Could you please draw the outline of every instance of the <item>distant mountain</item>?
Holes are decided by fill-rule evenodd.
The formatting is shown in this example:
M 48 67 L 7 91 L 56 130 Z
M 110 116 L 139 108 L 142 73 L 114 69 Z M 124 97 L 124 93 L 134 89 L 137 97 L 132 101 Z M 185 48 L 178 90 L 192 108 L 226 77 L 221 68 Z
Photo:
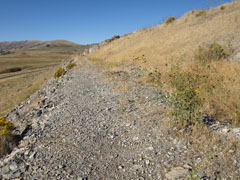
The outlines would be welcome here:
M 0 50 L 10 50 L 27 49 L 38 49 L 52 47 L 74 47 L 78 48 L 84 46 L 69 41 L 63 40 L 44 41 L 30 40 L 31 41 L 26 40 L 24 41 L 15 41 L 7 42 L 9 41 L 4 42 L 0 42 Z

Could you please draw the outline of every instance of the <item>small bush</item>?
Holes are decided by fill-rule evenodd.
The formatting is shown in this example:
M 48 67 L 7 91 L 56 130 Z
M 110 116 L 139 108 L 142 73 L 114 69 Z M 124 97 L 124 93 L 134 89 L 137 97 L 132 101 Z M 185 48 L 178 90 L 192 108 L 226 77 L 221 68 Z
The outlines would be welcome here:
M 197 50 L 195 51 L 195 55 L 194 55 L 196 60 L 198 60 L 202 62 L 206 62 L 217 61 L 222 60 L 227 57 L 227 54 L 223 47 L 219 44 L 218 43 L 214 43 L 204 46 L 199 46 Z
M 175 22 L 175 17 L 171 16 L 172 17 L 168 17 L 165 22 L 167 24 L 169 24 L 173 22 L 174 20 Z
M 114 35 L 112 38 L 104 40 L 104 42 L 109 43 L 115 40 L 120 38 L 120 36 L 118 35 Z
M 200 111 L 202 100 L 199 95 L 200 92 L 199 87 L 200 83 L 198 80 L 198 75 L 190 73 L 191 72 L 181 71 L 178 66 L 174 66 L 169 74 L 169 84 L 174 88 L 174 92 L 173 94 L 169 94 L 169 98 L 168 100 L 172 106 L 173 110 L 171 113 L 175 120 L 176 125 L 182 127 L 187 127 L 187 126 L 195 124 L 199 120 L 201 116 Z
M 113 40 L 118 39 L 121 37 L 118 35 L 114 35 L 112 38 Z
M 64 75 L 66 71 L 64 70 L 66 69 L 62 68 L 59 67 L 54 74 L 54 77 L 55 79 L 60 77 Z
M 67 70 L 71 69 L 75 66 L 77 66 L 75 65 L 77 64 L 72 61 L 70 61 L 67 66 L 66 65 Z
M 7 120 L 3 117 L 0 117 L 0 135 L 4 135 L 9 134 L 10 131 L 13 130 L 13 124 L 9 121 L 5 121 Z
M 206 11 L 204 10 L 199 10 L 195 16 L 197 17 L 202 16 L 206 14 Z
M 221 7 L 220 5 L 220 10 L 224 10 L 225 8 L 226 7 L 222 5 Z

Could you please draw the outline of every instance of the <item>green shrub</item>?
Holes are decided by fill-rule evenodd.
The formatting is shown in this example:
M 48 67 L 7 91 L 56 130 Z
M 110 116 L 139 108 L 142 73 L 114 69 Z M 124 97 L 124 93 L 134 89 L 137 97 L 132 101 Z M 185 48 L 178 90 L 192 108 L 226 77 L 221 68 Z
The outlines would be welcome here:
M 64 68 L 59 67 L 54 74 L 54 77 L 55 79 L 60 77 L 64 75 L 66 71 L 65 70 Z
M 195 59 L 200 61 L 203 62 L 210 62 L 215 60 L 216 61 L 222 60 L 227 57 L 227 54 L 224 49 L 220 44 L 217 43 L 213 43 L 205 46 L 199 46 L 197 50 L 195 52 Z
M 175 21 L 175 17 L 171 16 L 172 17 L 168 17 L 165 22 L 166 24 L 173 23 L 171 22 Z
M 200 113 L 200 109 L 202 102 L 201 98 L 199 96 L 200 91 L 199 88 L 199 77 L 195 74 L 193 74 L 189 72 L 181 71 L 176 65 L 169 74 L 169 82 L 171 86 L 175 89 L 173 94 L 169 94 L 169 98 L 168 100 L 173 109 L 171 113 L 175 120 L 176 125 L 182 127 L 187 127 L 187 126 L 195 124 L 199 119 L 201 115 Z
M 206 14 L 206 11 L 204 10 L 199 10 L 195 16 L 197 17 L 202 16 Z
M 220 10 L 224 10 L 225 8 L 226 7 L 222 5 L 221 7 L 220 5 Z
M 72 69 L 75 65 L 76 67 L 76 63 L 75 63 L 71 60 L 66 67 L 68 71 L 70 69 Z

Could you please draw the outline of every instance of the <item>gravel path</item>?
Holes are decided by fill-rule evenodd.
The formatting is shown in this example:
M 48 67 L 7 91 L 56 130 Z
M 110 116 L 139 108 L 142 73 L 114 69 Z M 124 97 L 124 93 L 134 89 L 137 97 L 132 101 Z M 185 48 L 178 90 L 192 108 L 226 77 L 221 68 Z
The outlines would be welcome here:
M 165 179 L 175 177 L 182 179 L 188 175 L 189 171 L 187 152 L 187 147 L 180 142 L 170 137 L 165 130 L 163 121 L 165 117 L 164 105 L 161 101 L 157 92 L 131 79 L 131 75 L 123 72 L 116 72 L 111 75 L 116 81 L 109 81 L 106 77 L 106 75 L 88 63 L 86 59 L 80 58 L 84 65 L 69 72 L 62 78 L 47 85 L 43 88 L 45 93 L 41 97 L 41 101 L 38 106 L 43 107 L 41 111 L 33 110 L 29 113 L 32 118 L 31 124 L 25 136 L 18 146 L 6 159 L 1 162 L 0 169 L 0 174 L 3 179 L 75 179 L 79 180 L 112 179 Z M 114 90 L 119 83 L 125 81 L 128 85 L 128 91 Z M 136 69 L 131 68 L 132 74 L 141 76 L 141 72 Z M 172 167 L 177 167 L 172 172 L 168 173 Z

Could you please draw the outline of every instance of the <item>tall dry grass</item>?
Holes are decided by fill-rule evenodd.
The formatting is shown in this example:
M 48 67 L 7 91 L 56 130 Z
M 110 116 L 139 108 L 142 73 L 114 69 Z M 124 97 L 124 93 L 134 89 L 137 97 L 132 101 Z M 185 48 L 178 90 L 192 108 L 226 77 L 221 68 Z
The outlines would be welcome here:
M 196 61 L 179 60 L 177 64 L 171 65 L 167 71 L 157 71 L 162 75 L 155 76 L 155 79 L 160 78 L 156 81 L 161 85 L 163 92 L 168 92 L 168 95 L 172 98 L 168 101 L 173 101 L 174 108 L 172 112 L 174 116 L 178 115 L 183 112 L 184 116 L 177 120 L 189 120 L 190 123 L 194 123 L 198 120 L 203 120 L 198 116 L 206 116 L 213 117 L 219 121 L 232 123 L 234 125 L 240 125 L 240 91 L 239 93 L 240 85 L 240 79 L 239 75 L 240 69 L 240 64 L 236 62 L 227 62 L 223 60 L 204 63 Z M 192 115 L 188 119 L 186 115 Z

